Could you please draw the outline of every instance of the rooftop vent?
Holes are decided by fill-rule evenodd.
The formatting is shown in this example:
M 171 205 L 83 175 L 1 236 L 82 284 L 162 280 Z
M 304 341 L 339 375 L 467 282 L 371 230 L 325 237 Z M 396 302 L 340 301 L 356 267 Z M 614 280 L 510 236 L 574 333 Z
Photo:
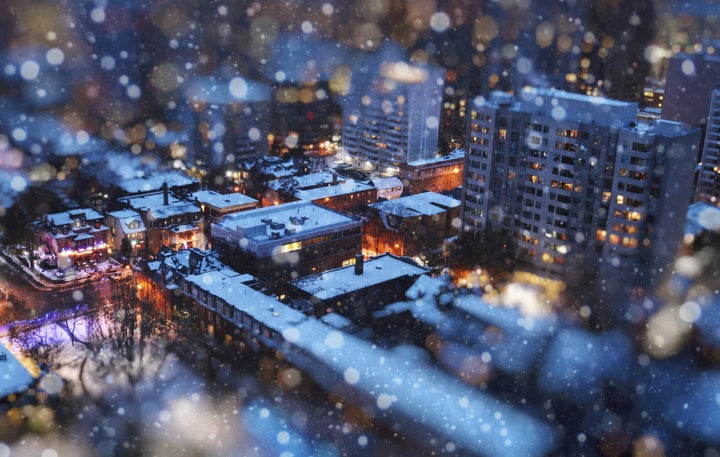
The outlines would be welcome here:
M 277 222 L 271 222 L 270 224 L 270 228 L 273 230 L 282 230 L 284 227 L 285 229 L 285 224 Z

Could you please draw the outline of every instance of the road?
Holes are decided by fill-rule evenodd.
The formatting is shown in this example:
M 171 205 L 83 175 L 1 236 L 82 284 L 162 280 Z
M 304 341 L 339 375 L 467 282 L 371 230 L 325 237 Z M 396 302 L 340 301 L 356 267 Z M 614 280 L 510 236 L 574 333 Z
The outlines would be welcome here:
M 113 281 L 106 277 L 97 276 L 91 280 L 80 283 L 64 285 L 54 288 L 40 288 L 32 283 L 22 274 L 0 257 L 0 289 L 3 293 L 0 297 L 0 327 L 14 321 L 30 319 L 41 316 L 50 311 L 66 309 L 81 303 L 86 304 L 91 301 L 98 301 L 110 300 L 112 293 Z M 11 302 L 5 298 L 11 294 L 16 298 Z

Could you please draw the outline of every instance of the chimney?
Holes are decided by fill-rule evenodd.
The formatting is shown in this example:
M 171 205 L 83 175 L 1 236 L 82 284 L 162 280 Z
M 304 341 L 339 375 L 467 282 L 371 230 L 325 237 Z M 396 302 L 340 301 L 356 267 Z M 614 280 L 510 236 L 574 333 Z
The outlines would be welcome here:
M 336 172 L 333 172 L 332 175 L 332 185 L 337 185 L 338 183 L 338 176 Z
M 164 207 L 169 205 L 169 191 L 168 186 L 166 181 L 165 181 L 162 186 Z
M 359 253 L 355 255 L 355 264 L 354 271 L 355 275 L 362 275 L 364 270 L 364 258 L 362 254 L 363 253 Z

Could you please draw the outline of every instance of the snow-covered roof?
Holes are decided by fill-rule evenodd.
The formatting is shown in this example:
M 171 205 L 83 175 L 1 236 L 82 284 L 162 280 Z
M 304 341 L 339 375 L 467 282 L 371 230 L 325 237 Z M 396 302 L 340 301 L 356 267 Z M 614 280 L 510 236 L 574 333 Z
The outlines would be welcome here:
M 296 325 L 287 327 L 281 332 L 291 348 L 284 353 L 286 358 L 307 371 L 320 383 L 335 389 L 341 381 L 360 393 L 361 397 L 371 401 L 377 415 L 386 415 L 391 421 L 403 421 L 411 434 L 416 425 L 443 435 L 467 452 L 496 457 L 542 456 L 548 454 L 557 444 L 557 432 L 546 423 L 486 393 L 467 384 L 422 360 L 410 356 L 400 348 L 385 350 L 371 343 L 332 328 L 313 318 L 307 318 Z M 312 355 L 309 360 L 302 352 Z
M 246 284 L 254 279 L 251 275 L 238 273 L 228 268 L 195 275 L 186 276 L 185 280 L 196 285 L 210 294 L 222 299 L 228 304 L 246 313 L 262 324 L 280 332 L 306 319 L 304 314 L 285 305 L 273 298 L 251 288 Z
M 386 189 L 403 188 L 402 180 L 395 176 L 389 177 L 372 177 L 371 181 L 375 186 L 379 190 Z
M 451 162 L 461 160 L 463 160 L 465 156 L 465 151 L 462 149 L 457 149 L 452 152 L 444 156 L 440 156 L 426 159 L 408 162 L 408 165 L 414 166 L 418 166 L 428 164 L 441 164 L 444 162 Z
M 234 238 L 247 240 L 247 244 L 257 245 L 270 242 L 275 242 L 282 238 L 282 243 L 301 240 L 334 230 L 360 225 L 360 221 L 307 201 L 299 201 L 278 205 L 265 207 L 227 215 L 223 219 L 212 226 L 214 236 L 224 231 L 226 239 L 231 232 Z
M 23 391 L 29 387 L 33 382 L 33 378 L 30 374 L 4 344 L 0 343 L 0 399 L 9 395 Z
M 198 181 L 178 171 L 158 171 L 149 176 L 127 179 L 119 181 L 118 186 L 126 192 L 131 194 L 143 192 L 149 192 L 161 189 L 165 182 L 169 188 L 189 186 L 198 183 Z
M 174 216 L 178 216 L 188 214 L 199 212 L 200 208 L 193 203 L 179 203 L 177 204 L 173 204 L 166 206 L 162 206 L 151 209 L 150 212 L 151 215 L 156 218 L 166 218 Z
M 624 127 L 636 121 L 637 109 L 637 104 L 604 98 L 572 93 L 554 89 L 530 87 L 524 87 L 516 97 L 499 91 L 493 92 L 488 100 L 479 97 L 474 100 L 475 105 L 480 107 L 486 104 L 498 106 L 506 104 L 514 110 L 529 113 L 535 113 L 541 116 L 550 117 L 556 120 L 565 120 L 569 122 L 579 122 L 604 126 Z
M 373 189 L 373 187 L 369 185 L 350 179 L 339 184 L 313 188 L 315 189 L 301 190 L 295 192 L 295 197 L 305 200 L 318 200 L 324 198 L 361 192 Z
M 258 201 L 257 200 L 239 192 L 225 194 L 221 194 L 217 192 L 204 190 L 205 191 L 198 191 L 193 193 L 192 196 L 201 203 L 207 204 L 219 209 L 226 209 L 250 207 L 257 205 Z
M 412 195 L 392 200 L 378 202 L 368 205 L 385 213 L 403 217 L 421 216 L 419 215 L 430 216 L 442 213 L 446 211 L 450 208 L 456 208 L 462 205 L 460 201 L 444 195 L 433 192 L 424 192 Z
M 155 192 L 133 196 L 120 198 L 119 200 L 124 203 L 139 211 L 147 211 L 160 208 L 164 206 L 164 196 L 162 191 L 158 192 Z M 172 193 L 168 193 L 168 205 L 185 204 L 186 202 L 176 197 Z
M 425 274 L 430 271 L 391 254 L 384 254 L 364 261 L 363 274 L 355 275 L 355 264 L 298 279 L 290 282 L 297 288 L 321 300 L 325 300 L 352 292 L 375 286 L 407 276 L 414 277 Z
M 94 220 L 103 219 L 103 216 L 95 210 L 88 208 L 81 209 L 78 209 L 57 213 L 47 215 L 47 218 L 50 223 L 59 226 L 72 224 L 73 220 L 78 218 L 80 215 L 84 215 L 86 220 Z
M 120 223 L 124 234 L 129 234 L 142 232 L 146 230 L 144 223 L 140 215 L 134 210 L 127 209 L 125 210 L 116 211 L 108 213 L 108 215 L 118 220 Z M 136 228 L 131 228 L 130 225 L 134 222 L 138 223 Z

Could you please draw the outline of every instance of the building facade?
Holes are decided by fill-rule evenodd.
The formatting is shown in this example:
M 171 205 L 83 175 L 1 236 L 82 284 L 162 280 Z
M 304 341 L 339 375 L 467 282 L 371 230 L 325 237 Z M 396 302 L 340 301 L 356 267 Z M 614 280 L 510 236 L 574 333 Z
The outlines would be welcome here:
M 166 246 L 174 250 L 196 247 L 206 249 L 207 241 L 204 231 L 205 224 L 201 208 L 194 203 L 185 200 L 172 195 L 165 186 L 163 191 L 121 198 L 120 202 L 137 211 L 141 216 L 146 228 L 146 235 L 147 251 L 153 255 L 159 251 L 162 246 Z
M 363 246 L 365 255 L 372 256 L 388 252 L 398 256 L 416 257 L 425 264 L 442 255 L 444 242 L 458 234 L 460 208 L 461 202 L 450 197 L 432 192 L 421 193 L 396 199 L 374 203 L 367 208 L 363 230 Z
M 675 122 L 656 121 L 649 125 L 636 124 L 637 104 L 540 89 L 527 89 L 516 97 L 497 93 L 473 106 L 470 115 L 463 187 L 462 227 L 464 235 L 486 239 L 489 233 L 507 237 L 515 254 L 537 269 L 552 276 L 566 275 L 570 272 L 596 272 L 598 259 L 604 264 L 620 266 L 639 280 L 648 280 L 643 271 L 657 271 L 658 265 L 666 262 L 682 237 L 682 217 L 690 200 L 694 157 L 697 152 L 700 131 Z
M 399 173 L 401 164 L 435 158 L 438 152 L 438 141 L 443 85 L 443 70 L 436 67 L 414 67 L 402 62 L 387 63 L 380 69 L 379 74 L 371 83 L 354 88 L 344 107 L 343 120 L 343 145 L 353 163 L 366 170 L 376 170 L 382 174 L 395 176 Z
M 105 221 L 110 230 L 109 243 L 109 248 L 113 251 L 121 252 L 125 256 L 124 250 L 129 248 L 128 254 L 134 256 L 145 253 L 146 243 L 146 228 L 141 216 L 137 211 L 131 210 L 121 210 L 107 213 Z M 127 243 L 127 247 L 123 248 L 123 243 Z M 127 241 L 122 240 L 127 239 Z
M 713 90 L 708 116 L 706 129 L 696 191 L 696 200 L 710 202 L 718 205 L 720 196 L 720 90 Z
M 254 274 L 263 279 L 285 279 L 341 266 L 352 262 L 356 253 L 361 250 L 361 221 L 307 201 L 297 201 L 228 215 L 211 226 L 211 235 L 214 245 L 221 252 L 223 262 L 239 271 Z
M 57 267 L 61 269 L 72 267 L 78 262 L 92 260 L 100 260 L 107 256 L 109 228 L 105 224 L 103 215 L 89 208 L 85 208 L 50 214 L 37 223 L 37 229 L 40 243 L 46 247 L 57 263 Z

